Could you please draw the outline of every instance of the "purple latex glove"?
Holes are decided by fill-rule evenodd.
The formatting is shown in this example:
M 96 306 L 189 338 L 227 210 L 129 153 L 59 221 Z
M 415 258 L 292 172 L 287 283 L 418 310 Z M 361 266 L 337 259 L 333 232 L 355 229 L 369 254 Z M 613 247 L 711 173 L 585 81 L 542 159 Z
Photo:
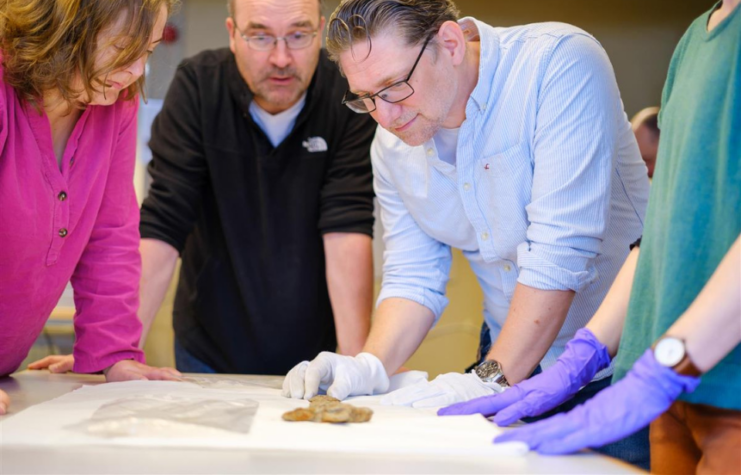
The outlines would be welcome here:
M 543 454 L 555 455 L 571 453 L 587 447 L 598 447 L 617 441 L 634 433 L 643 428 L 668 409 L 677 397 L 683 392 L 692 392 L 700 382 L 700 378 L 680 375 L 671 369 L 661 365 L 656 361 L 652 350 L 648 349 L 624 378 L 615 384 L 603 390 L 584 404 L 565 414 L 559 414 L 550 418 L 512 430 L 494 439 L 495 443 L 518 441 L 526 443 L 531 449 Z
M 606 346 L 602 344 L 590 330 L 583 328 L 578 330 L 573 339 L 567 343 L 565 350 L 551 368 L 529 379 L 519 383 L 499 394 L 491 395 L 452 405 L 438 410 L 438 415 L 460 415 L 480 413 L 488 417 L 496 413 L 493 421 L 500 426 L 506 426 L 524 417 L 540 415 L 568 400 L 582 387 L 590 382 L 596 373 L 610 364 L 610 358 Z

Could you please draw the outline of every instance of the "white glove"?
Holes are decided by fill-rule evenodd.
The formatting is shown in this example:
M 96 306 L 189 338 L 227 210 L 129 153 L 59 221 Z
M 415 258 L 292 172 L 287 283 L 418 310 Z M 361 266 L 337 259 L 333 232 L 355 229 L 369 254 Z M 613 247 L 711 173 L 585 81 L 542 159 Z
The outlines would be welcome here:
M 428 373 L 426 372 L 414 370 L 409 370 L 394 375 L 390 377 L 390 383 L 387 391 L 390 392 L 422 382 L 427 382 L 428 378 Z
M 480 397 L 500 393 L 504 390 L 498 383 L 485 383 L 474 373 L 463 374 L 459 373 L 448 373 L 439 376 L 430 382 L 424 381 L 398 390 L 388 394 L 381 399 L 381 405 L 396 405 L 409 406 L 417 408 L 442 407 Z
M 389 386 L 389 380 L 382 362 L 375 356 L 369 353 L 361 353 L 354 357 L 340 355 L 329 352 L 322 352 L 311 362 L 303 361 L 290 370 L 283 382 L 282 396 L 286 397 L 310 399 L 319 393 L 320 388 L 327 391 L 327 394 L 340 400 L 353 396 L 378 394 L 386 392 Z

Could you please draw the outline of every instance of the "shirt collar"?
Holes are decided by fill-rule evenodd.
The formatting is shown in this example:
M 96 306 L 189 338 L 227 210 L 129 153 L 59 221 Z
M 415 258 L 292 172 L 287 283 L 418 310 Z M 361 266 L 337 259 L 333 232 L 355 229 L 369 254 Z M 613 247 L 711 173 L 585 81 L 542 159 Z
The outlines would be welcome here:
M 498 68 L 499 54 L 499 37 L 492 27 L 472 17 L 464 17 L 459 22 L 467 38 L 472 40 L 478 38 L 480 42 L 479 77 L 477 84 L 470 96 L 467 106 L 467 112 L 484 111 L 486 108 L 492 92 L 493 79 Z

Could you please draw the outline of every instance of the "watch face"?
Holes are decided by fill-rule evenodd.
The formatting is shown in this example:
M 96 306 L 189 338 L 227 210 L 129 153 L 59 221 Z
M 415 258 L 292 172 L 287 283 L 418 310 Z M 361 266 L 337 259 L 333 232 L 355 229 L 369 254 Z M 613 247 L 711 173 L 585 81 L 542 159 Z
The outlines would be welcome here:
M 498 362 L 490 360 L 486 360 L 475 368 L 475 372 L 481 379 L 485 379 L 490 377 L 498 373 L 500 369 Z
M 662 366 L 673 367 L 682 361 L 685 355 L 685 346 L 683 342 L 677 338 L 667 337 L 660 340 L 657 344 L 654 351 L 655 358 Z

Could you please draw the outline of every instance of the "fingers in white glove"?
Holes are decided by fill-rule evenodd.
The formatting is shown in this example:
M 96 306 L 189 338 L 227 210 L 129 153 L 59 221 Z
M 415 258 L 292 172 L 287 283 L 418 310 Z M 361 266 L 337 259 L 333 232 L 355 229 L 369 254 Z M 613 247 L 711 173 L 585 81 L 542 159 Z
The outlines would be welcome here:
M 342 400 L 348 397 L 353 389 L 353 386 L 351 376 L 347 370 L 339 367 L 335 374 L 334 380 L 330 387 L 327 390 L 327 395 Z
M 304 383 L 304 399 L 310 399 L 318 394 L 321 383 L 328 383 L 332 381 L 335 359 L 337 359 L 337 355 L 327 352 L 321 352 L 314 360 L 310 362 L 305 372 Z
M 502 392 L 502 387 L 495 383 L 484 383 L 474 374 L 447 373 L 439 376 L 430 382 L 425 381 L 400 389 L 389 394 L 380 401 L 384 405 L 403 405 L 417 408 L 440 407 L 496 393 Z
M 436 388 L 429 381 L 423 381 L 397 390 L 388 394 L 381 399 L 381 405 L 411 406 L 415 402 L 427 397 L 439 394 Z
M 304 383 L 306 370 L 309 365 L 309 361 L 303 361 L 291 369 L 284 379 L 281 394 L 285 397 L 301 399 L 304 395 L 305 387 Z

